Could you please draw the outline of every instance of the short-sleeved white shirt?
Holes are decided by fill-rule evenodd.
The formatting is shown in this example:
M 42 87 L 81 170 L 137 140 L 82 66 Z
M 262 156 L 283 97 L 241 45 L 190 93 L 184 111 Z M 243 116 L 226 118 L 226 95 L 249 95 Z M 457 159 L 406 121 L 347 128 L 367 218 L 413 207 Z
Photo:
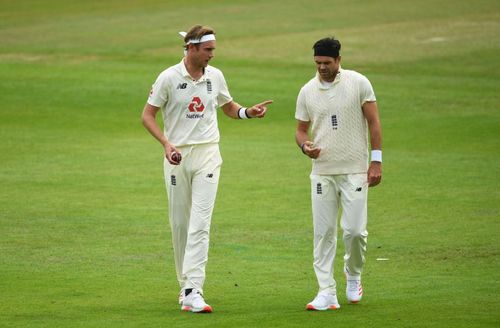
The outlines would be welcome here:
M 303 86 L 298 95 L 295 117 L 299 121 L 310 122 L 312 141 L 316 147 L 321 149 L 319 157 L 313 160 L 312 174 L 325 175 L 365 173 L 368 168 L 368 129 L 366 120 L 363 114 L 362 107 L 365 102 L 372 102 L 376 101 L 373 89 L 368 79 L 359 73 L 349 70 L 340 69 L 332 84 L 322 83 L 318 73 L 315 77 Z
M 203 75 L 198 81 L 193 81 L 186 68 L 183 59 L 179 64 L 172 66 L 160 73 L 152 87 L 148 100 L 149 104 L 161 108 L 164 126 L 164 133 L 170 143 L 177 147 L 189 145 L 213 143 L 218 143 L 220 138 L 217 121 L 217 109 L 232 100 L 224 76 L 220 70 L 211 66 L 207 66 Z

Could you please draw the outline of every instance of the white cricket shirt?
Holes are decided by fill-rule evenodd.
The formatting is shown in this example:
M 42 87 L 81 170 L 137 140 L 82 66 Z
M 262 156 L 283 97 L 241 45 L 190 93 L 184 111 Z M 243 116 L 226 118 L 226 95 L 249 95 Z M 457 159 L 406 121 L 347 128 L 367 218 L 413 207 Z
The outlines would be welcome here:
M 232 99 L 222 72 L 218 69 L 209 65 L 205 69 L 204 75 L 198 81 L 193 81 L 186 68 L 183 59 L 179 64 L 169 67 L 160 74 L 153 85 L 148 100 L 149 104 L 161 108 L 164 126 L 164 133 L 170 143 L 177 147 L 189 145 L 212 143 L 218 143 L 220 139 L 217 120 L 217 108 L 231 101 Z
M 311 122 L 310 126 L 312 141 L 316 147 L 321 149 L 319 157 L 313 160 L 312 174 L 327 175 L 363 173 L 368 171 L 368 130 L 367 123 L 362 111 L 362 105 L 366 102 L 376 101 L 373 89 L 368 79 L 356 71 L 340 69 L 332 84 L 322 83 L 318 74 L 301 88 L 298 96 L 295 117 L 299 121 Z

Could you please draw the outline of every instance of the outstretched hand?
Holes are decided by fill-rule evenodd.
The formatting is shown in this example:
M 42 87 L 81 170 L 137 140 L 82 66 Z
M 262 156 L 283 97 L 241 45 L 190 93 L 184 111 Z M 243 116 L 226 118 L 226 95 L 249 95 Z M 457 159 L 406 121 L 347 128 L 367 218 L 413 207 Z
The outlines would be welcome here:
M 265 101 L 248 108 L 247 111 L 248 116 L 252 118 L 263 118 L 265 115 L 267 111 L 267 107 L 266 105 L 273 103 L 273 100 L 267 100 Z

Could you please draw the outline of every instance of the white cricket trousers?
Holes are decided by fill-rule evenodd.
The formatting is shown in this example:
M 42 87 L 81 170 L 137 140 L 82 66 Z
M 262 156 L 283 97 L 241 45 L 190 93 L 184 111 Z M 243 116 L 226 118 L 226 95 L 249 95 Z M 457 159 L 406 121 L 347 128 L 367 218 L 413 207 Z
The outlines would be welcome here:
M 319 286 L 319 291 L 327 291 L 336 295 L 336 284 L 333 273 L 334 258 L 336 254 L 337 238 L 337 218 L 341 212 L 341 227 L 343 231 L 343 239 L 345 247 L 344 266 L 351 276 L 360 276 L 364 265 L 368 233 L 366 229 L 367 221 L 367 199 L 368 191 L 367 174 L 329 175 L 310 175 L 314 236 L 314 260 L 313 265 Z
M 208 260 L 209 236 L 212 215 L 217 191 L 222 159 L 220 155 L 218 144 L 205 144 L 182 147 L 177 147 L 182 155 L 181 165 L 171 165 L 165 158 L 164 165 L 164 173 L 169 203 L 169 218 L 171 229 L 177 279 L 181 288 L 195 288 L 202 292 L 205 278 L 205 268 Z

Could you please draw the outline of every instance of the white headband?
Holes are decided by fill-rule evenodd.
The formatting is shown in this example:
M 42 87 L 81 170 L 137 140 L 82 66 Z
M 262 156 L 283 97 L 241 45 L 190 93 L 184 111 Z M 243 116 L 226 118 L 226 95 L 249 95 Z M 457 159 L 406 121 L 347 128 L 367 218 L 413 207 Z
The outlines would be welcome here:
M 190 39 L 186 44 L 186 45 L 191 44 L 196 44 L 205 42 L 209 41 L 213 41 L 216 40 L 214 34 L 203 35 L 200 39 Z M 179 32 L 179 33 L 184 39 L 187 34 L 186 32 L 185 32 Z

